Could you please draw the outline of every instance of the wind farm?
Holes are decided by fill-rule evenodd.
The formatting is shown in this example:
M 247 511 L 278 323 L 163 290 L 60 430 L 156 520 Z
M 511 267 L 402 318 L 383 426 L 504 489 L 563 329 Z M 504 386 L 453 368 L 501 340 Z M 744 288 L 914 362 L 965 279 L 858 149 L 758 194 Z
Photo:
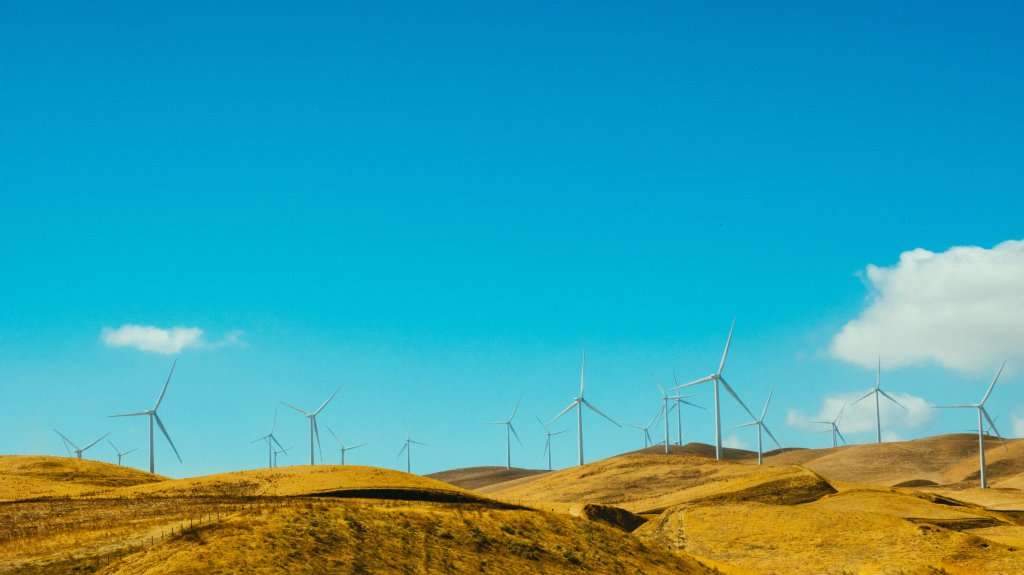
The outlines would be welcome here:
M 1024 110 L 1024 3 L 748 2 L 438 2 L 54 3 L 8 0 L 0 9 L 0 575 L 580 575 L 1023 575 L 1024 563 Z

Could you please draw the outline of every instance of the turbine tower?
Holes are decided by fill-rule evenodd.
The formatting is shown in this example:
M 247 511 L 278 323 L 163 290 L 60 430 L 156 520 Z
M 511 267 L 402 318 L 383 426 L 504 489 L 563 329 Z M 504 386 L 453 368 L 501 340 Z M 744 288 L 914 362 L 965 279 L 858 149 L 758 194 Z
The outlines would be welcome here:
M 288 451 L 294 448 L 292 447 L 282 449 L 273 451 L 273 468 L 278 466 L 277 462 L 277 458 L 278 454 L 284 453 L 286 456 Z
M 350 446 L 345 446 L 329 426 L 328 425 L 328 430 L 339 446 L 340 456 L 340 464 L 345 466 L 345 455 L 346 451 L 355 449 L 362 446 L 366 445 L 368 443 L 362 443 Z
M 155 473 L 154 456 L 154 431 L 153 425 L 154 420 L 172 448 L 180 463 L 181 458 L 157 412 L 166 392 L 174 370 L 176 366 L 176 360 L 172 363 L 172 367 L 164 386 L 152 409 L 109 416 L 110 417 L 149 416 L 149 469 L 150 473 Z
M 622 426 L 616 422 L 599 410 L 589 402 L 584 399 L 585 363 L 585 353 L 584 351 L 581 372 L 581 381 L 579 395 L 560 413 L 549 423 L 552 423 L 574 408 L 577 409 L 578 437 L 578 456 L 579 466 L 584 465 L 583 432 L 582 419 L 583 410 L 583 406 L 587 407 L 619 427 Z
M 318 428 L 316 421 L 316 417 L 337 394 L 340 390 L 340 387 L 312 413 L 300 408 L 282 401 L 281 403 L 303 414 L 309 419 L 310 427 L 310 465 L 314 465 L 314 435 L 316 440 L 316 444 L 319 450 L 320 446 Z M 322 460 L 322 449 L 320 449 L 321 453 Z
M 781 445 L 774 436 L 763 421 L 774 391 L 774 386 L 773 386 L 766 401 L 760 417 L 751 422 L 735 426 L 734 429 L 743 427 L 758 426 L 758 465 L 763 465 L 762 430 L 767 433 L 774 443 L 778 446 L 780 450 L 784 450 Z
M 521 400 L 518 400 L 511 414 L 507 420 L 492 422 L 490 424 L 498 425 L 502 425 L 506 426 L 506 468 L 511 470 L 510 457 L 510 441 L 511 437 L 510 432 L 515 435 L 518 442 L 522 447 L 522 442 L 514 428 L 512 421 L 518 409 Z
M 409 434 L 407 428 L 407 438 L 404 443 L 402 450 L 399 452 L 398 457 L 400 457 L 404 452 L 407 456 L 407 473 L 411 473 L 411 445 L 414 444 L 425 446 L 429 446 L 427 444 L 423 443 L 413 440 Z
M 548 470 L 551 472 L 552 468 L 551 437 L 569 431 L 567 430 L 563 430 L 555 432 L 551 432 L 547 425 L 538 417 L 536 417 L 537 420 L 544 429 L 546 433 L 546 438 L 544 454 L 541 456 L 546 455 L 548 460 Z
M 734 318 L 720 364 L 717 372 L 705 377 L 673 388 L 674 390 L 692 386 L 708 382 L 714 382 L 715 440 L 715 445 L 716 459 L 722 460 L 722 447 L 721 424 L 719 393 L 719 385 L 725 388 L 752 418 L 756 420 L 756 417 L 743 402 L 727 382 L 722 375 L 727 357 L 735 324 L 735 318 Z
M 845 437 L 843 437 L 838 427 L 838 423 L 843 415 L 847 405 L 844 405 L 834 420 L 830 421 L 817 421 L 813 423 L 820 423 L 818 424 L 828 425 L 831 427 L 832 439 L 833 448 L 838 447 L 837 437 L 842 440 L 843 444 L 847 444 Z M 822 433 L 826 433 L 830 431 L 825 431 Z
M 73 450 L 78 459 L 81 459 L 84 452 L 109 435 L 108 433 L 87 445 L 83 448 L 80 448 L 73 442 L 61 433 L 55 429 L 54 430 L 62 439 L 69 456 Z
M 1005 366 L 1004 361 L 993 381 L 981 401 L 976 404 L 967 404 L 944 406 L 935 406 L 938 408 L 975 408 L 978 412 L 979 463 L 980 477 L 980 484 L 982 489 L 987 488 L 985 449 L 984 443 L 985 429 L 984 422 L 987 421 L 992 430 L 1000 440 L 1004 447 L 1008 451 L 1005 442 L 996 427 L 993 420 L 984 408 L 984 404 L 988 399 Z
M 128 451 L 124 452 L 120 452 L 118 448 L 108 439 L 107 441 L 117 454 L 118 460 L 118 465 L 121 465 L 122 457 L 133 452 L 137 450 L 137 448 L 134 448 Z
M 880 356 L 878 363 L 878 369 L 876 379 L 876 387 L 860 398 L 853 402 L 854 405 L 862 400 L 874 395 L 876 407 L 876 443 L 882 443 L 880 420 L 880 395 L 885 397 L 900 407 L 904 409 L 907 408 L 888 394 L 880 389 Z
M 274 466 L 272 457 L 273 451 L 273 444 L 277 444 L 278 448 L 284 449 L 283 448 L 274 435 L 274 431 L 276 428 L 277 410 L 275 410 L 274 420 L 273 418 L 272 428 L 268 434 L 252 441 L 251 444 L 260 441 L 266 441 L 268 449 L 268 468 L 273 467 Z

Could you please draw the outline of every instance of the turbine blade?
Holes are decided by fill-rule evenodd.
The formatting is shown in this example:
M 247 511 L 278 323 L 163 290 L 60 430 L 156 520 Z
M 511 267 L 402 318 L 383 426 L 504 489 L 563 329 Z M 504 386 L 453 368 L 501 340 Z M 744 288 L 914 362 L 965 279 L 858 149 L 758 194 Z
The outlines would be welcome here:
M 131 453 L 138 450 L 138 448 L 134 448 L 126 452 L 120 453 L 119 455 L 123 456 Z
M 554 422 L 568 412 L 573 408 L 578 406 L 580 400 L 574 400 L 572 403 L 549 422 L 549 424 Z
M 756 420 L 757 418 L 750 410 L 726 381 L 724 378 L 719 378 L 719 380 L 725 388 L 744 409 L 748 414 L 751 418 Z
M 685 384 L 676 386 L 671 389 L 674 390 L 692 386 L 696 385 L 716 379 L 716 375 L 710 375 L 690 382 Z
M 871 396 L 876 393 L 877 389 L 873 389 L 867 393 L 851 403 L 851 405 L 859 402 Z
M 585 369 L 585 350 L 583 350 L 582 355 L 581 375 L 580 390 L 579 395 L 582 399 L 584 393 Z
M 521 402 L 520 398 L 517 402 L 513 411 L 508 419 L 509 423 L 513 419 L 516 413 Z
M 619 427 L 622 426 L 608 416 L 606 415 L 586 400 L 581 399 L 582 403 L 595 412 Z
M 157 400 L 153 408 L 153 411 L 156 411 L 163 399 L 176 366 L 176 359 L 175 359 L 167 379 Z
M 545 446 L 544 450 L 542 454 L 542 458 L 546 456 L 548 451 L 550 448 L 550 436 L 549 436 L 545 444 Z
M 734 426 L 731 428 L 734 429 L 748 427 L 758 425 L 759 422 L 755 421 L 752 421 L 747 423 Z
M 680 402 L 703 410 L 704 408 L 701 406 L 697 404 L 687 401 L 684 400 Z
M 653 371 L 650 374 L 654 382 L 655 382 L 663 397 L 667 396 L 665 390 L 660 383 L 660 382 L 656 376 Z
M 273 442 L 275 444 L 281 449 L 285 449 L 283 447 L 276 438 L 275 436 L 271 435 L 270 434 L 270 438 Z
M 319 414 L 333 398 L 337 395 L 341 388 L 340 385 L 331 396 L 321 404 L 313 414 L 314 416 Z
M 876 377 L 876 388 L 874 389 L 880 389 L 880 355 L 878 358 L 878 367 Z
M 838 429 L 835 430 L 839 438 L 842 440 L 844 445 L 848 445 L 847 440 L 846 442 L 845 438 Z
M 759 421 L 764 419 L 774 391 L 774 384 L 771 389 L 761 414 Z
M 425 446 L 429 446 L 428 444 L 413 440 L 410 440 L 410 442 L 415 444 Z
M 346 448 L 346 450 L 350 450 L 355 449 L 359 447 L 364 446 L 368 444 L 368 442 L 364 442 L 364 443 L 357 444 Z
M 105 438 L 109 435 L 109 431 L 108 433 L 101 437 L 97 439 L 83 448 L 82 449 L 83 452 L 87 450 L 93 446 L 97 443 Z
M 312 418 L 314 435 L 316 439 L 318 451 L 322 461 L 323 459 L 321 442 L 320 441 L 318 429 L 318 425 L 316 421 L 315 417 Z
M 984 417 L 988 422 L 992 430 L 1000 440 L 1005 449 L 1008 451 L 1008 448 L 1005 441 L 999 432 L 995 425 L 993 420 L 989 416 L 987 412 L 984 408 L 979 408 Z
M 902 408 L 906 409 L 906 406 L 905 406 L 885 392 L 885 391 L 878 389 L 878 392 L 891 401 Z
M 158 414 L 154 413 L 153 412 L 153 416 L 161 431 L 169 443 L 176 456 L 179 460 L 179 462 L 182 462 L 180 455 L 177 450 Z
M 281 401 L 280 403 L 281 403 L 307 416 L 310 416 L 311 414 L 305 410 L 290 404 L 286 402 Z
M 552 436 L 568 432 L 569 430 L 561 430 L 561 431 L 550 433 L 551 437 Z
M 276 420 L 278 415 L 278 411 L 275 407 L 275 412 L 273 420 L 272 427 L 271 431 L 269 435 L 273 436 L 273 432 L 276 430 Z
M 77 445 L 61 433 L 55 429 L 53 430 L 68 444 L 72 446 L 75 450 L 79 449 Z
M 337 436 L 329 426 L 327 426 L 330 434 L 335 440 L 339 447 L 345 447 Z
M 542 427 L 546 432 L 548 431 L 548 427 L 547 426 L 539 417 L 540 416 L 535 416 L 535 418 Z
M 522 442 L 517 433 L 514 427 L 510 422 L 509 424 L 509 428 L 512 433 L 516 438 L 521 447 L 524 447 Z
M 1005 361 L 1004 361 L 993 381 L 980 403 L 980 405 L 984 405 L 991 393 L 1002 372 L 1005 367 Z
M 717 373 L 718 376 L 721 376 L 725 365 L 735 325 L 735 319 L 734 317 L 727 341 L 719 367 Z
M 115 451 L 118 455 L 122 455 L 118 449 L 112 442 L 112 441 L 108 439 L 107 441 L 110 445 Z
M 780 443 L 771 432 L 766 425 L 762 423 L 762 428 L 779 448 L 780 450 L 784 450 Z
M 977 404 L 959 404 L 957 405 L 933 406 L 933 408 L 976 408 L 980 406 Z
M 151 412 L 147 411 L 138 411 L 136 412 L 118 414 L 107 416 L 110 417 L 121 417 L 132 416 L 147 415 Z
M 396 457 L 396 458 L 401 456 L 405 451 L 408 447 L 408 442 L 406 442 Z

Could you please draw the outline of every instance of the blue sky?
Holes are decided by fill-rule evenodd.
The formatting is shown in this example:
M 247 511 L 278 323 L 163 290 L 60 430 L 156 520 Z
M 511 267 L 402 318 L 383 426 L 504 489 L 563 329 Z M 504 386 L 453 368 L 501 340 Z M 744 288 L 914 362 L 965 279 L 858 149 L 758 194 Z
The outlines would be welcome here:
M 932 403 L 977 401 L 1004 356 L 1010 363 L 990 408 L 1005 436 L 1024 415 L 1022 287 L 1021 228 L 1024 134 L 1021 8 L 1011 3 L 860 3 L 856 5 L 729 3 L 519 3 L 513 6 L 310 3 L 300 7 L 266 3 L 152 5 L 7 2 L 0 15 L 0 453 L 64 453 L 53 427 L 82 442 L 107 432 L 121 448 L 144 447 L 144 421 L 107 419 L 105 415 L 150 407 L 175 357 L 179 365 L 161 412 L 185 462 L 157 442 L 157 471 L 179 476 L 261 466 L 266 452 L 250 440 L 267 433 L 276 408 L 281 442 L 299 447 L 283 462 L 303 462 L 306 422 L 278 401 L 314 408 L 340 384 L 342 391 L 320 419 L 350 442 L 370 441 L 348 461 L 398 468 L 404 422 L 427 447 L 414 452 L 414 472 L 503 463 L 504 434 L 497 421 L 522 397 L 513 465 L 540 467 L 543 435 L 533 416 L 550 419 L 574 398 L 583 348 L 588 354 L 588 399 L 621 423 L 643 423 L 659 408 L 651 370 L 663 380 L 698 378 L 715 369 L 733 316 L 738 324 L 726 376 L 754 409 L 777 386 L 768 422 L 786 445 L 823 446 L 830 438 L 803 422 L 828 411 L 836 394 L 865 392 L 874 380 L 869 358 L 881 354 L 888 389 Z M 204 338 L 171 355 L 106 345 L 102 333 L 126 325 L 199 328 Z M 588 460 L 639 447 L 640 434 L 587 416 Z M 969 413 L 935 411 L 922 403 L 916 420 L 892 431 L 905 438 L 965 430 L 973 421 Z M 709 415 L 688 412 L 687 440 L 711 441 Z M 575 461 L 573 433 L 555 438 L 556 466 Z M 725 424 L 744 423 L 742 412 L 725 402 Z M 900 256 L 922 247 L 927 265 Z M 851 442 L 872 439 L 852 421 Z M 739 429 L 733 441 L 754 445 L 753 435 Z M 112 450 L 97 448 L 90 456 L 112 461 Z M 992 352 L 957 356 L 973 345 Z M 125 461 L 142 467 L 142 450 Z M 709 389 L 694 399 L 710 407 Z

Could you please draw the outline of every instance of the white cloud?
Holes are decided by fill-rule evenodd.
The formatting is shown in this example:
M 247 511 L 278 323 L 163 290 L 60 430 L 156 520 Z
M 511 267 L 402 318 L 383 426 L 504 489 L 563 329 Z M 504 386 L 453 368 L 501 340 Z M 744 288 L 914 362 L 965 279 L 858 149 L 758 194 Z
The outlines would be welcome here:
M 242 331 L 229 331 L 222 340 L 211 342 L 206 341 L 203 330 L 196 327 L 174 327 L 167 329 L 151 326 L 146 326 L 134 324 L 126 324 L 116 328 L 104 327 L 101 336 L 103 343 L 111 347 L 129 347 L 144 351 L 169 355 L 178 353 L 187 348 L 215 348 L 231 345 L 241 345 Z
M 1024 437 L 1024 418 L 1013 418 L 1013 436 L 1019 438 Z
M 1006 241 L 990 249 L 961 245 L 940 253 L 919 249 L 902 253 L 898 263 L 891 267 L 867 266 L 866 281 L 870 290 L 867 306 L 858 317 L 847 323 L 831 342 L 830 351 L 833 356 L 864 367 L 873 367 L 880 354 L 884 365 L 895 367 L 933 361 L 944 367 L 973 375 L 994 373 L 1003 360 L 1009 360 L 1007 371 L 1015 364 L 1024 364 L 1024 278 L 1024 241 Z
M 723 439 L 721 444 L 725 447 L 746 450 L 752 450 L 748 443 L 741 439 L 738 434 L 733 433 Z
M 834 394 L 825 397 L 818 412 L 813 415 L 808 415 L 798 410 L 790 409 L 787 415 L 787 422 L 790 426 L 809 431 L 830 431 L 830 426 L 816 422 L 834 420 L 845 406 L 842 417 L 838 424 L 839 430 L 850 440 L 849 434 L 862 433 L 876 433 L 876 416 L 874 398 L 870 397 L 856 404 L 852 403 L 865 395 L 869 390 L 858 392 Z M 880 413 L 883 438 L 900 437 L 893 429 L 911 429 L 927 425 L 935 415 L 931 403 L 922 398 L 904 393 L 888 393 L 907 409 L 897 406 L 884 397 L 880 398 Z

